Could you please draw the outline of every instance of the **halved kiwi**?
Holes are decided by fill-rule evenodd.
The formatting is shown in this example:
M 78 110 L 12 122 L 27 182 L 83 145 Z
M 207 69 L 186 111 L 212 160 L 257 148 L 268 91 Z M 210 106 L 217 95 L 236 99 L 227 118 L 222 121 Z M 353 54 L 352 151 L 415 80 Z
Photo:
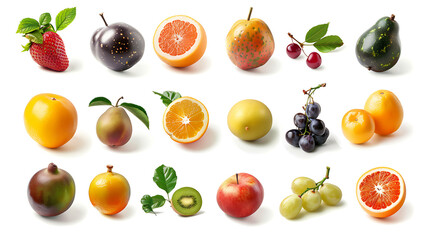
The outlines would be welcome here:
M 172 197 L 171 202 L 172 207 L 175 212 L 182 216 L 191 216 L 196 214 L 201 209 L 202 203 L 202 198 L 200 194 L 196 189 L 189 187 L 184 187 L 175 191 Z

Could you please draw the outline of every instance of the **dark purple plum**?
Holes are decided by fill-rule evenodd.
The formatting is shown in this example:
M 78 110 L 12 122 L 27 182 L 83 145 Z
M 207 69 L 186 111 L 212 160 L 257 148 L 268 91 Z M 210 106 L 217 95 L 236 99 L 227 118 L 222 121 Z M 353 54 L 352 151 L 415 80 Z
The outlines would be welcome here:
M 92 37 L 90 46 L 94 57 L 107 67 L 115 71 L 123 71 L 130 68 L 140 61 L 144 53 L 145 43 L 143 36 L 133 27 L 125 23 L 116 23 L 108 25 L 104 19 L 103 14 L 100 14 L 106 26 L 96 30 Z

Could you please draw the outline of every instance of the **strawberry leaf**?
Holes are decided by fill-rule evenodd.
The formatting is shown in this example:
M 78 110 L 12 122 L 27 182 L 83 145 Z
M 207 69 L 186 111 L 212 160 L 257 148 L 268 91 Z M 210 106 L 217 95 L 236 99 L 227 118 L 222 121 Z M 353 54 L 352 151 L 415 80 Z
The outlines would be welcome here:
M 51 21 L 51 15 L 48 13 L 44 13 L 39 17 L 39 21 L 40 25 L 48 25 Z
M 316 42 L 326 35 L 328 29 L 329 23 L 325 24 L 318 25 L 310 29 L 307 33 L 305 38 L 305 42 L 310 43 Z
M 56 17 L 56 31 L 59 31 L 64 29 L 75 19 L 76 13 L 76 7 L 72 8 L 67 8 L 61 11 Z
M 26 34 L 25 37 L 31 41 L 29 42 L 39 43 L 37 44 L 42 44 L 43 42 L 43 37 L 40 31 L 38 30 L 36 30 L 32 32 Z
M 108 105 L 113 106 L 110 100 L 104 97 L 98 97 L 94 98 L 89 104 L 89 107 L 93 106 Z
M 319 50 L 320 52 L 325 53 L 329 52 L 343 45 L 343 43 L 342 39 L 338 36 L 334 35 L 330 35 L 323 38 L 314 43 L 313 46 Z
M 34 31 L 39 29 L 40 27 L 39 23 L 37 20 L 30 18 L 26 18 L 22 20 L 21 21 L 19 25 L 16 33 L 21 33 L 26 34 Z
M 29 51 L 32 44 L 31 42 L 27 43 L 26 45 L 22 45 L 23 49 L 22 52 Z
M 145 124 L 148 129 L 149 129 L 149 120 L 145 109 L 142 107 L 141 106 L 130 103 L 122 102 L 120 105 L 129 111 Z

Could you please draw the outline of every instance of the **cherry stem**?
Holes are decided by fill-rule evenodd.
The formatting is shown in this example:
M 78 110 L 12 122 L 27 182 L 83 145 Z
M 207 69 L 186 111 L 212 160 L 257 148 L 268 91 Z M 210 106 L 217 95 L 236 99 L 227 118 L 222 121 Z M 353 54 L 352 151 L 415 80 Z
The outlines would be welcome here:
M 108 25 L 104 17 L 104 13 L 100 13 L 99 15 L 100 15 L 106 26 L 108 26 Z
M 237 185 L 239 185 L 238 174 L 237 172 L 236 174 L 236 179 Z
M 311 191 L 319 190 L 320 186 L 322 186 L 325 180 L 329 179 L 330 168 L 328 165 L 326 168 L 326 172 L 325 176 L 321 181 L 317 182 L 315 187 L 311 188 L 307 188 L 303 193 L 298 196 L 301 197 L 306 193 L 306 192 Z
M 307 58 L 308 56 L 305 52 L 303 48 L 305 45 L 306 44 L 302 43 L 295 38 L 292 34 L 288 32 L 288 36 L 292 39 L 292 42 L 295 41 L 300 45 L 301 49 L 301 50 L 304 54 Z M 310 44 L 309 46 L 311 46 Z
M 119 101 L 124 98 L 123 97 L 122 95 L 117 101 L 115 107 L 118 107 Z
M 108 170 L 106 171 L 111 172 L 112 172 L 113 165 L 108 165 L 106 166 Z
M 248 22 L 250 20 L 253 9 L 253 7 L 250 7 L 250 9 L 247 20 Z

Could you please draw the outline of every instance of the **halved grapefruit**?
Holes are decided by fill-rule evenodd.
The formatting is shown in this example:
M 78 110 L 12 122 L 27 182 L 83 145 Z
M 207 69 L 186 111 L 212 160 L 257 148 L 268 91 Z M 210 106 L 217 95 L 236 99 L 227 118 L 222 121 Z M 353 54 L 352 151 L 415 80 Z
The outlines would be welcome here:
M 368 171 L 360 177 L 357 183 L 356 190 L 358 201 L 362 208 L 370 215 L 374 217 L 381 218 L 389 217 L 398 211 L 404 203 L 406 194 L 406 190 L 405 183 L 401 175 L 396 171 L 387 167 L 378 167 Z
M 170 65 L 176 67 L 186 67 L 191 65 L 198 61 L 203 55 L 205 51 L 207 43 L 207 37 L 204 28 L 196 20 L 184 15 L 177 15 L 166 19 L 162 22 L 160 24 L 157 28 L 154 35 L 153 42 L 154 48 L 156 53 L 161 60 Z
M 170 103 L 164 113 L 163 119 L 163 123 L 164 129 L 169 136 L 175 141 L 181 143 L 189 143 L 194 142 L 201 138 L 207 130 L 209 121 L 209 116 L 207 110 L 203 104 L 199 101 L 193 98 L 189 97 L 182 97 Z

